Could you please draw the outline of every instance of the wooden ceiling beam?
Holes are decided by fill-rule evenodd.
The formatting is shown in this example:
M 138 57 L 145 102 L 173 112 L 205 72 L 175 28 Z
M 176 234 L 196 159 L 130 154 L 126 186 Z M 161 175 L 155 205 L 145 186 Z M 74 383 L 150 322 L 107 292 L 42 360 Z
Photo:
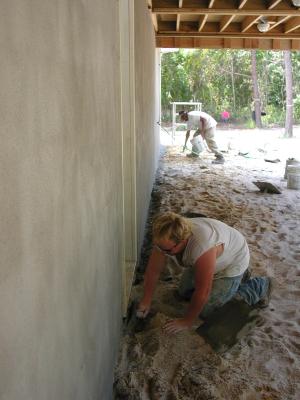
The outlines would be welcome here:
M 147 0 L 148 6 L 148 8 L 151 12 L 151 16 L 152 22 L 156 33 L 158 30 L 157 16 L 154 12 L 153 14 L 152 5 L 152 0 Z
M 268 9 L 272 9 L 278 5 L 278 4 L 282 2 L 282 0 L 270 0 L 269 2 Z
M 181 7 L 183 8 L 175 7 L 157 7 L 153 7 L 152 12 L 156 14 L 181 14 L 204 15 L 206 14 L 211 15 L 223 15 L 246 16 L 257 16 L 264 15 L 265 17 L 272 16 L 300 16 L 300 10 L 295 8 L 290 7 L 283 9 L 265 9 L 261 8 L 251 9 L 241 9 L 229 8 L 225 9 L 217 8 L 199 8 Z
M 189 32 L 184 32 L 174 33 L 170 31 L 168 32 L 160 32 L 155 35 L 158 37 L 173 37 L 177 38 L 184 37 L 193 37 L 222 38 L 244 38 L 244 39 L 248 38 L 257 39 L 281 39 L 285 40 L 288 39 L 293 39 L 300 40 L 300 33 L 280 33 L 276 32 L 274 35 L 272 32 L 260 33 L 259 31 L 255 32 L 253 31 L 244 33 L 236 32 L 228 32 L 228 31 L 220 33 L 221 32 L 204 32 L 206 31 L 199 32 L 195 31 Z
M 259 20 L 261 16 L 257 16 L 253 17 L 246 17 L 242 22 L 242 27 L 241 31 L 242 33 L 246 32 L 249 28 Z
M 247 28 L 249 29 L 242 31 L 242 23 L 232 21 L 227 27 L 227 28 L 220 31 L 220 23 L 216 22 L 207 22 L 202 21 L 199 32 L 199 22 L 195 21 L 181 21 L 180 27 L 180 31 L 176 31 L 176 21 L 159 21 L 158 26 L 158 34 L 167 34 L 175 37 L 182 34 L 187 34 L 191 36 L 195 34 L 206 35 L 206 34 L 218 36 L 225 34 L 229 35 L 232 34 L 235 36 L 239 35 L 242 37 L 249 37 L 254 35 L 258 37 L 270 37 L 274 38 L 278 37 L 283 39 L 289 37 L 292 33 L 292 38 L 300 38 L 300 20 L 293 21 L 293 25 L 287 26 L 290 32 L 285 32 L 283 25 L 271 29 L 272 23 L 268 32 L 260 32 L 254 24 L 252 19 L 252 27 L 248 21 Z
M 300 40 L 286 40 L 283 45 L 280 40 L 274 39 L 259 40 L 245 39 L 233 39 L 205 38 L 166 38 L 158 37 L 156 40 L 156 46 L 160 48 L 217 48 L 221 49 L 223 48 L 244 49 L 246 48 L 251 49 L 255 49 L 259 48 L 259 45 L 266 50 L 282 50 L 283 48 L 293 50 L 300 50 Z
M 199 32 L 201 32 L 204 27 L 205 24 L 207 20 L 208 16 L 206 13 L 205 15 L 201 16 L 199 20 L 198 31 Z
M 247 2 L 247 0 L 240 0 L 239 3 L 238 9 L 242 9 Z
M 180 29 L 180 18 L 181 18 L 180 14 L 177 14 L 176 23 L 176 31 L 178 32 Z
M 177 47 L 222 48 L 240 48 L 283 49 L 287 48 L 300 49 L 300 8 L 293 7 L 292 0 L 185 0 L 147 0 L 156 34 L 157 43 L 172 43 Z M 263 17 L 271 23 L 268 32 L 259 32 L 255 24 Z
M 231 22 L 234 18 L 233 14 L 232 16 L 226 16 L 222 17 L 222 18 L 220 22 L 220 29 L 219 27 L 220 32 L 223 32 Z
M 300 26 L 300 17 L 295 17 L 297 18 L 291 18 L 284 26 L 284 30 L 285 34 L 289 33 L 299 28 Z
M 180 29 L 180 21 L 181 15 L 179 14 L 177 14 L 176 19 L 176 31 L 179 31 Z M 183 4 L 183 0 L 179 0 L 179 2 L 178 7 L 181 8 L 182 8 Z
M 232 39 L 224 39 L 223 43 L 223 47 L 226 48 L 232 48 Z
M 278 17 L 276 22 L 271 24 L 269 29 L 268 31 L 272 30 L 273 29 L 277 26 L 281 24 L 290 18 L 290 16 L 287 16 L 283 17 Z

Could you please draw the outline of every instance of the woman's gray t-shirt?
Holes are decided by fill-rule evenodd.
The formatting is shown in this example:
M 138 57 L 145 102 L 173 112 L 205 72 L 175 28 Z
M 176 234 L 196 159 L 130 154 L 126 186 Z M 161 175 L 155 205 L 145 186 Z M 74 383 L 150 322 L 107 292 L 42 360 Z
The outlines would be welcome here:
M 218 245 L 223 244 L 224 248 L 223 252 L 217 259 L 214 279 L 225 277 L 232 277 L 241 275 L 248 267 L 250 258 L 248 246 L 244 237 L 240 232 L 220 221 L 209 218 L 194 218 L 190 220 L 192 223 L 192 235 L 188 240 L 187 244 L 182 257 L 183 266 L 190 267 L 194 266 L 198 258 L 210 249 Z

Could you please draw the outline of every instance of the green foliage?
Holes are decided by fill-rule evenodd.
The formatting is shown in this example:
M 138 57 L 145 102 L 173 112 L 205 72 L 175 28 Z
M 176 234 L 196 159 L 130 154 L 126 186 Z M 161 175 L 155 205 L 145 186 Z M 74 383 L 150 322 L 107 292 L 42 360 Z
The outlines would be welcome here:
M 247 121 L 251 121 L 252 110 L 251 109 L 250 105 L 248 105 L 244 107 L 239 107 L 239 109 L 231 112 L 231 120 L 234 124 L 234 122 L 242 123 L 246 123 Z
M 251 52 L 246 50 L 222 50 L 199 49 L 195 50 L 181 50 L 171 53 L 163 53 L 162 58 L 162 120 L 171 121 L 171 111 L 170 102 L 177 101 L 201 101 L 203 110 L 220 120 L 220 113 L 225 110 L 230 112 L 232 122 L 243 123 L 250 127 L 254 124 L 251 118 L 251 113 L 253 109 L 251 65 Z M 282 52 L 256 50 L 258 82 L 261 100 L 261 107 L 267 114 L 262 120 L 264 126 L 276 124 L 284 125 L 285 119 L 285 74 Z M 300 52 L 292 52 L 294 92 L 294 121 L 300 121 Z
M 267 116 L 263 117 L 263 121 L 264 125 L 284 125 L 285 119 L 285 111 L 284 107 L 280 108 L 276 105 L 272 104 L 270 104 L 266 107 L 265 112 L 266 110 L 266 115 Z
M 189 71 L 185 68 L 186 57 L 185 52 L 181 51 L 170 53 L 165 53 L 162 55 L 161 66 L 161 86 L 162 108 L 165 109 L 169 107 L 171 102 L 180 100 L 183 101 L 191 101 L 192 95 L 189 83 Z
M 256 128 L 255 127 L 255 123 L 252 119 L 248 119 L 246 120 L 245 120 L 244 124 L 245 128 L 250 129 Z
M 294 100 L 294 121 L 300 123 L 300 94 L 298 94 Z

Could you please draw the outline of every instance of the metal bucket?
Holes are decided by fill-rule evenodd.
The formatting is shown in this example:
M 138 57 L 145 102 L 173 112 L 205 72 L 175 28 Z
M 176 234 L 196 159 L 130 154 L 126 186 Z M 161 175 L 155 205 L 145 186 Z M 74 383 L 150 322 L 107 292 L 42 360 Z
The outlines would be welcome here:
M 286 165 L 285 170 L 284 179 L 287 179 L 287 171 L 289 166 L 300 166 L 300 161 L 294 158 L 290 158 L 286 160 Z
M 198 154 L 200 154 L 204 149 L 203 143 L 200 137 L 201 136 L 197 136 L 190 140 L 190 141 L 192 145 L 192 152 Z
M 300 163 L 297 167 L 297 165 L 291 165 L 287 167 L 287 188 L 289 189 L 300 190 Z

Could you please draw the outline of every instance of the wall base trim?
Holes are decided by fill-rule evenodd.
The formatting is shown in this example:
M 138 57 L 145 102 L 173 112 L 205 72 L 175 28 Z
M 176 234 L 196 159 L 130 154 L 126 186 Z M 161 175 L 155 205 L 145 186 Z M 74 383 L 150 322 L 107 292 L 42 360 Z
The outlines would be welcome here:
M 123 288 L 123 305 L 122 309 L 123 317 L 126 317 L 127 313 L 127 310 L 133 282 L 135 271 L 136 265 L 136 261 L 125 261 L 124 269 L 125 273 L 125 280 Z

